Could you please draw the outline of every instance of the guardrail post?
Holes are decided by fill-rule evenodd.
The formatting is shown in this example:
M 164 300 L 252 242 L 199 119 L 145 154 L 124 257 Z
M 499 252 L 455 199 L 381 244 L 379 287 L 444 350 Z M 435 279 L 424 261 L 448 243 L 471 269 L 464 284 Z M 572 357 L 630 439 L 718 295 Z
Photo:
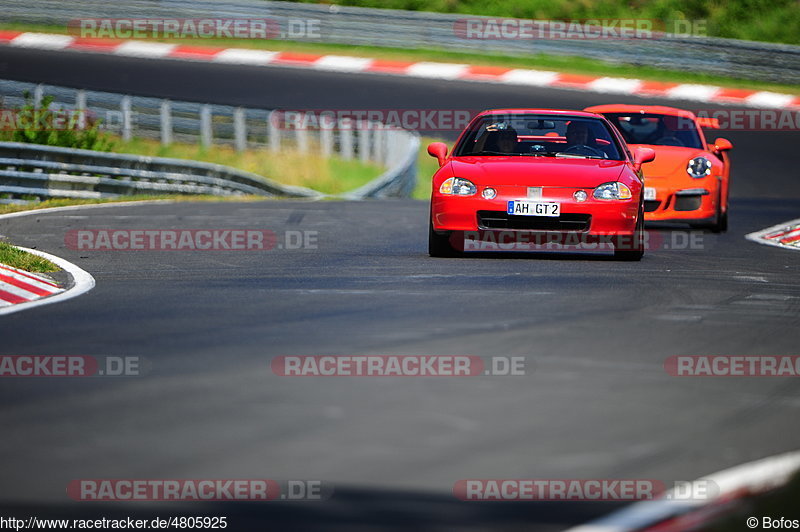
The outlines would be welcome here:
M 331 120 L 325 120 L 324 117 L 320 117 L 320 149 L 322 156 L 327 158 L 331 156 L 333 152 L 334 142 L 333 129 L 335 126 L 335 122 Z
M 82 130 L 86 128 L 87 124 L 87 98 L 85 90 L 79 90 L 76 92 L 75 105 L 75 109 L 78 114 L 78 119 L 77 124 L 78 128 Z
M 382 161 L 386 167 L 390 167 L 394 162 L 394 157 L 395 153 L 392 147 L 396 140 L 396 130 L 391 129 L 384 132 L 382 144 L 382 153 L 383 157 Z
M 44 84 L 37 84 L 34 90 L 33 98 L 34 102 L 34 107 L 39 108 L 43 100 L 44 96 Z
M 359 158 L 362 163 L 368 163 L 370 159 L 370 152 L 369 148 L 370 144 L 370 124 L 366 121 L 358 121 L 358 146 Z
M 269 147 L 272 152 L 277 152 L 280 150 L 281 138 L 281 130 L 279 126 L 279 121 L 281 116 L 280 111 L 271 111 L 268 115 L 268 125 L 267 123 Z
M 240 152 L 245 151 L 247 147 L 247 137 L 245 115 L 245 110 L 238 106 L 234 111 L 234 141 L 236 150 Z
M 372 160 L 376 163 L 383 163 L 385 160 L 384 151 L 386 132 L 383 125 L 377 125 L 376 129 L 373 136 L 372 151 Z
M 200 134 L 200 139 L 202 147 L 209 147 L 213 141 L 211 105 L 207 104 L 201 105 L 200 114 L 200 125 L 201 129 Z
M 308 117 L 303 113 L 302 118 L 295 123 L 295 137 L 298 151 L 301 153 L 308 153 Z
M 161 138 L 161 144 L 167 146 L 172 143 L 172 127 L 171 104 L 169 100 L 162 100 L 160 106 L 160 116 Z
M 132 138 L 132 110 L 131 97 L 126 95 L 121 98 L 120 107 L 122 115 L 122 130 L 121 135 L 123 141 L 130 141 Z
M 353 140 L 352 119 L 346 118 L 339 123 L 339 149 L 341 157 L 346 160 L 352 160 L 354 151 Z

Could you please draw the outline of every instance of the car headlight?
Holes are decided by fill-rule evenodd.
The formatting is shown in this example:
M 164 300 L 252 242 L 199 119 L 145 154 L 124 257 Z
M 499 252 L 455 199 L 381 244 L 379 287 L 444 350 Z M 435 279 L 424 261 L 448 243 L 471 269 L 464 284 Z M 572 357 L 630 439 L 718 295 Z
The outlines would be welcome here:
M 451 195 L 467 196 L 474 195 L 477 191 L 477 187 L 470 181 L 462 178 L 452 177 L 443 182 L 439 190 L 440 194 Z
M 624 184 L 617 182 L 610 182 L 602 184 L 595 188 L 593 195 L 594 198 L 604 200 L 626 200 L 632 198 L 632 194 L 629 188 Z
M 712 168 L 712 163 L 707 158 L 700 156 L 701 157 L 696 157 L 689 161 L 686 171 L 693 178 L 699 179 L 710 175 Z

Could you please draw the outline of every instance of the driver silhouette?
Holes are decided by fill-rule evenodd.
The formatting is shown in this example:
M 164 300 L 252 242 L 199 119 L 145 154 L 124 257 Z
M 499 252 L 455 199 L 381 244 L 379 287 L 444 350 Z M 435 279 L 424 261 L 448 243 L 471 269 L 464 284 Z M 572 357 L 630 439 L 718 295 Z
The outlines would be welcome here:
M 565 136 L 567 147 L 562 151 L 565 153 L 572 153 L 572 154 L 605 158 L 605 152 L 597 142 L 596 135 L 592 130 L 592 128 L 587 122 L 573 120 L 569 122 Z
M 516 130 L 510 128 L 491 132 L 485 143 L 485 149 L 502 153 L 515 153 L 518 149 L 518 139 Z
M 587 123 L 573 120 L 568 125 L 566 133 L 566 139 L 568 147 L 579 146 L 583 146 L 596 147 L 595 139 L 590 134 L 590 129 Z

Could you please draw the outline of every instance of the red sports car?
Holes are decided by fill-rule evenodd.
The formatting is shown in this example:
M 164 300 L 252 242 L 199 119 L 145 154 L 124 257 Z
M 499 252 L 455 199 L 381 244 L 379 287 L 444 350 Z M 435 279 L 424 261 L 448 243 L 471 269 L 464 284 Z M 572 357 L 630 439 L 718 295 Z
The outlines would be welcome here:
M 430 256 L 453 256 L 462 253 L 465 233 L 501 233 L 510 241 L 523 235 L 536 237 L 527 241 L 572 243 L 605 242 L 613 245 L 615 257 L 625 260 L 640 260 L 643 254 L 643 181 L 641 165 L 654 159 L 653 149 L 639 148 L 632 153 L 618 132 L 603 115 L 579 111 L 524 109 L 502 109 L 482 112 L 471 121 L 449 155 L 445 143 L 431 143 L 427 152 L 437 158 L 441 168 L 433 175 L 429 238 Z
M 585 110 L 602 114 L 614 124 L 631 147 L 648 147 L 654 149 L 657 155 L 657 161 L 645 167 L 645 221 L 686 222 L 695 227 L 709 229 L 714 232 L 726 231 L 728 223 L 728 202 L 730 171 L 729 151 L 733 146 L 727 139 L 719 138 L 709 145 L 701 128 L 719 128 L 718 123 L 714 119 L 699 118 L 689 111 L 663 106 L 619 105 L 591 106 Z

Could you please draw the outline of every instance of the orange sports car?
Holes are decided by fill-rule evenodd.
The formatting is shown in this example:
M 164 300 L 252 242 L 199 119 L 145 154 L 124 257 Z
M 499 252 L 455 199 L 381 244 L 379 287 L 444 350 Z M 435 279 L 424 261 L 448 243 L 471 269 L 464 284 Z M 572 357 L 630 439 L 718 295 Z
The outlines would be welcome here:
M 697 117 L 693 112 L 665 106 L 647 106 L 614 104 L 589 107 L 586 111 L 602 114 L 615 125 L 631 148 L 646 147 L 655 149 L 656 159 L 643 167 L 645 176 L 644 207 L 646 221 L 685 222 L 699 228 L 709 229 L 714 232 L 726 232 L 728 220 L 728 199 L 730 172 L 729 150 L 733 147 L 728 139 L 718 138 L 708 145 L 702 128 L 720 128 L 716 119 Z

